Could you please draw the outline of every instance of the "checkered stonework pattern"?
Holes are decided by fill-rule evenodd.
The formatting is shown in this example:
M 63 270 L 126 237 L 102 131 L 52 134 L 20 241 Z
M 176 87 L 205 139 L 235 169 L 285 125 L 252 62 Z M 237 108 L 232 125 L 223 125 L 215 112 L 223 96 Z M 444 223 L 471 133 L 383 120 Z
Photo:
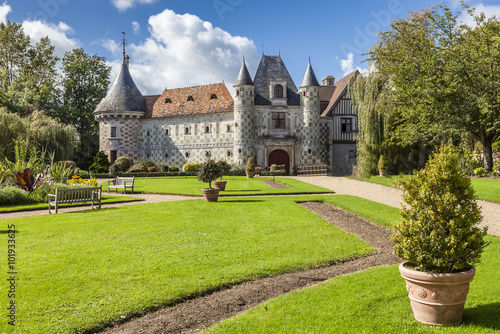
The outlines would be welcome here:
M 331 125 L 334 123 L 328 122 L 330 123 L 323 122 L 325 123 L 322 122 L 320 126 L 320 135 L 319 139 L 320 149 L 320 156 L 323 164 L 328 164 L 326 165 L 330 166 L 331 157 L 331 152 L 330 148 L 331 138 L 330 133 L 331 135 Z
M 235 88 L 238 92 L 235 95 L 234 120 L 234 162 L 238 165 L 243 165 L 248 157 L 255 155 L 254 142 L 255 137 L 254 114 L 255 114 L 253 90 L 253 86 L 240 86 Z
M 140 156 L 140 119 L 141 118 L 129 115 L 123 115 L 107 114 L 98 118 L 99 126 L 99 135 L 100 149 L 110 155 L 110 151 L 117 151 L 117 157 L 125 156 L 134 161 L 138 161 Z M 111 129 L 112 127 L 116 128 L 116 136 L 111 138 Z

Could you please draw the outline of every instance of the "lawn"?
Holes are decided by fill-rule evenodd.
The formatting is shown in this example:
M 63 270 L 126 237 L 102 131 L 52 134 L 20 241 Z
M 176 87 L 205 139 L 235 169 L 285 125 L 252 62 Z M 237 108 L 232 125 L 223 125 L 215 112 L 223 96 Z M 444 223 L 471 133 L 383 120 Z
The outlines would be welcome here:
M 250 179 L 243 176 L 227 176 L 222 179 L 227 181 L 226 191 L 221 191 L 219 196 L 265 195 L 282 194 L 303 194 L 326 193 L 333 193 L 333 191 L 320 187 L 315 186 L 296 180 L 289 178 L 281 178 L 277 177 L 276 181 L 291 187 L 282 189 L 272 188 L 263 181 L 274 179 L 271 177 L 258 177 Z M 191 176 L 189 177 L 144 177 L 135 179 L 134 192 L 139 193 L 150 193 L 173 194 L 199 196 L 203 196 L 201 189 L 208 188 L 208 183 L 199 182 L 196 177 Z M 103 191 L 107 189 L 107 184 L 103 184 Z
M 337 277 L 313 287 L 293 292 L 260 305 L 240 315 L 222 322 L 202 333 L 316 333 L 497 333 L 500 329 L 500 259 L 500 238 L 493 236 L 487 236 L 487 240 L 491 242 L 482 257 L 482 262 L 477 267 L 477 274 L 471 285 L 464 312 L 463 323 L 457 326 L 443 327 L 422 325 L 414 320 L 404 282 L 399 273 L 397 265 L 377 267 L 358 273 Z M 388 226 L 392 224 L 392 217 L 382 224 Z M 364 214 L 369 215 L 376 212 L 370 209 Z M 388 209 L 381 205 L 380 210 Z
M 48 203 L 35 203 L 33 204 L 16 204 L 4 205 L 0 206 L 0 212 L 13 212 L 22 211 L 39 210 L 44 209 L 48 210 Z M 102 195 L 101 202 L 103 204 L 117 203 L 121 202 L 140 201 L 144 200 L 140 198 L 118 196 L 106 195 Z M 57 206 L 61 208 L 72 206 L 88 206 L 91 202 L 86 203 L 64 204 L 60 204 Z
M 478 198 L 481 199 L 500 203 L 500 179 L 480 178 L 470 178 L 473 187 Z M 398 176 L 391 176 L 387 177 L 375 176 L 371 176 L 373 177 L 360 179 L 360 180 L 384 185 L 394 187 L 393 181 L 400 177 Z M 406 174 L 404 177 L 405 178 L 409 177 Z
M 201 199 L 179 202 L 162 203 L 24 218 L 3 220 L 0 229 L 0 244 L 3 249 L 0 264 L 7 265 L 7 226 L 14 224 L 16 228 L 16 300 L 17 322 L 14 333 L 71 333 L 95 329 L 168 305 L 241 282 L 305 269 L 351 257 L 357 257 L 372 253 L 374 249 L 359 239 L 336 228 L 294 202 L 307 200 L 304 196 L 224 198 L 217 203 L 208 203 Z M 0 275 L 1 291 L 7 291 L 7 270 L 5 266 Z M 0 326 L 0 332 L 12 332 L 4 316 Z M 2 293 L 0 300 L 3 306 L 8 304 L 7 293 Z M 310 199 L 325 200 L 333 196 L 316 195 Z

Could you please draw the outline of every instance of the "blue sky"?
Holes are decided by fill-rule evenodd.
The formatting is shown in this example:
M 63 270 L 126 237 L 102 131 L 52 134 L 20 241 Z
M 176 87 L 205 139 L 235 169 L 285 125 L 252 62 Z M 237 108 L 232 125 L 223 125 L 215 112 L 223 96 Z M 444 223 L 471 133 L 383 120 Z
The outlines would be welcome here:
M 358 1 L 316 0 L 305 1 L 218 0 L 7 0 L 0 5 L 0 21 L 8 20 L 23 24 L 25 31 L 35 41 L 46 35 L 50 36 L 59 56 L 75 47 L 81 47 L 88 53 L 104 56 L 113 68 L 111 80 L 115 77 L 121 58 L 121 31 L 126 32 L 127 52 L 131 58 L 131 72 L 143 94 L 159 94 L 165 87 L 173 88 L 225 81 L 231 91 L 244 55 L 252 77 L 255 72 L 264 45 L 264 54 L 273 55 L 280 53 L 295 82 L 299 86 L 306 69 L 309 56 L 319 80 L 327 75 L 333 75 L 338 80 L 353 69 L 367 69 L 363 56 L 376 41 L 375 32 L 389 29 L 389 22 L 397 18 L 405 17 L 410 10 L 418 10 L 432 5 L 435 1 L 421 0 L 362 0 Z M 469 0 L 468 4 L 489 15 L 500 15 L 500 0 Z M 458 0 L 445 0 L 446 4 L 458 10 Z

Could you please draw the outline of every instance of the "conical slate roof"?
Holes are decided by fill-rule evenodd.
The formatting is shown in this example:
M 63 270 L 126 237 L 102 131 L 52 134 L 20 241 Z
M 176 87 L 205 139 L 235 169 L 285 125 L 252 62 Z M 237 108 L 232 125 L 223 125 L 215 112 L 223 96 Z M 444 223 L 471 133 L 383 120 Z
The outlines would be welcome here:
M 249 73 L 245 63 L 245 61 L 243 58 L 243 62 L 238 76 L 235 83 L 234 82 L 234 86 L 251 85 L 253 86 L 254 84 Z
M 124 111 L 137 111 L 146 113 L 146 104 L 143 96 L 135 84 L 132 78 L 125 60 L 124 58 L 120 72 L 107 94 L 98 105 L 94 113 L 112 113 Z
M 320 86 L 320 85 L 316 77 L 311 65 L 311 62 L 309 61 L 308 67 L 305 74 L 302 82 L 300 86 L 301 87 Z

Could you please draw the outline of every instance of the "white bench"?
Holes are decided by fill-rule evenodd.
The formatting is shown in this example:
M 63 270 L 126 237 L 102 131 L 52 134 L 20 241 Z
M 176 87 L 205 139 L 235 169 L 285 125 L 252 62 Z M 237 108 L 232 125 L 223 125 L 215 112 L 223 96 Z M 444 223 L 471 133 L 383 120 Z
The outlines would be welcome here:
M 126 195 L 126 189 L 129 188 L 133 194 L 134 183 L 135 177 L 116 177 L 115 180 L 109 181 L 108 182 L 108 193 L 113 189 L 115 189 L 117 193 L 119 189 L 123 189 L 123 191 Z
M 48 197 L 49 214 L 58 213 L 58 205 L 63 204 L 82 203 L 91 202 L 93 210 L 96 202 L 100 210 L 101 206 L 101 197 L 102 187 L 100 186 L 98 187 L 88 187 L 68 188 L 62 189 L 56 188 L 55 194 L 49 194 Z

